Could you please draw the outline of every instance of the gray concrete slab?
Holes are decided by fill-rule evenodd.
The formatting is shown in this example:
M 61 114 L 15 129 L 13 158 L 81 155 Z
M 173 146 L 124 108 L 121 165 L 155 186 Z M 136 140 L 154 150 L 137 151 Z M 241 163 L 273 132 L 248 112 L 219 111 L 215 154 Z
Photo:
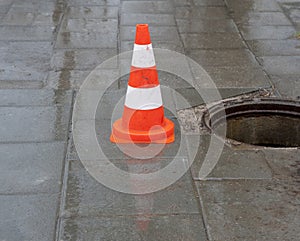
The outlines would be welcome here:
M 231 19 L 222 19 L 210 20 L 212 19 L 200 20 L 195 21 L 192 19 L 176 19 L 176 21 L 178 28 L 179 33 L 203 33 L 210 32 L 215 33 L 222 32 L 220 33 L 231 32 L 237 32 L 237 29 L 234 23 Z
M 77 19 L 99 19 L 114 19 L 118 17 L 118 8 L 116 5 L 115 7 L 111 6 L 72 6 L 68 8 L 67 13 L 68 18 Z
M 300 56 L 267 56 L 265 57 L 261 57 L 260 60 L 267 72 L 272 75 L 282 75 L 280 74 L 287 75 L 298 75 L 300 72 Z
M 299 88 L 300 79 L 298 75 L 282 75 L 282 74 L 279 76 L 271 76 L 271 79 L 274 84 L 276 88 L 279 92 L 282 97 L 287 99 L 291 98 L 295 99 L 299 99 L 300 93 L 300 86 Z
M 102 62 L 107 60 L 117 55 L 117 49 L 112 48 L 110 49 L 101 49 L 97 48 L 96 49 L 92 49 L 70 50 L 55 50 L 51 59 L 51 65 L 52 69 L 57 70 L 65 69 L 74 70 L 92 70 L 102 63 Z M 118 64 L 116 60 L 115 63 L 110 68 L 116 68 Z
M 52 107 L 49 106 L 45 107 L 0 107 L 0 121 L 1 125 L 0 131 L 1 135 L 0 142 L 38 142 L 43 141 L 66 140 L 68 131 L 68 127 L 70 112 L 70 106 L 62 106 Z
M 207 239 L 201 218 L 197 215 L 185 215 L 163 216 L 142 216 L 103 217 L 88 219 L 84 218 L 68 219 L 63 220 L 63 229 L 61 237 L 65 240 L 122 240 L 126 241 L 149 240 L 165 241 L 166 240 L 188 240 L 192 241 L 197 240 L 205 240 Z
M 92 178 L 81 165 L 76 161 L 72 161 L 70 164 L 66 202 L 64 214 L 65 217 L 82 216 L 87 217 L 109 215 L 137 215 L 145 213 L 150 215 L 167 214 L 194 214 L 199 212 L 198 202 L 193 191 L 193 185 L 190 176 L 186 175 L 180 180 L 164 190 L 156 193 L 141 195 L 133 195 L 116 192 L 104 186 Z M 132 168 L 137 169 L 138 173 L 149 172 L 153 172 L 159 170 L 169 159 L 157 159 L 155 163 L 139 160 L 127 160 L 111 161 L 115 164 L 118 163 L 128 168 Z
M 257 56 L 299 56 L 300 54 L 300 41 L 295 39 L 289 39 L 285 40 L 259 40 L 247 41 L 250 46 L 252 52 Z
M 156 13 L 154 14 L 161 13 L 173 13 L 174 9 L 172 2 L 166 1 L 122 1 L 121 12 L 130 13 L 140 13 L 138 14 L 145 13 Z
M 27 195 L 23 196 L 15 195 L 0 195 L 0 212 L 1 216 L 0 223 L 0 240 L 11 240 L 13 241 L 24 240 L 41 241 L 39 240 L 52 241 L 55 236 L 56 212 L 58 201 L 58 194 L 42 194 L 40 195 Z
M 50 26 L 0 26 L 0 40 L 3 41 L 51 41 L 53 37 L 53 33 L 54 27 Z
M 287 39 L 295 35 L 295 30 L 293 27 L 289 26 L 242 26 L 241 28 L 240 26 L 241 33 L 242 33 L 245 40 L 267 40 L 272 39 L 276 40 Z
M 182 40 L 186 49 L 235 49 L 246 48 L 246 47 L 241 38 L 238 34 L 234 33 L 203 33 L 199 34 L 181 34 Z
M 232 240 L 236 239 L 251 240 L 255 239 L 266 240 L 292 240 L 297 239 L 297 227 L 296 223 L 299 222 L 299 208 L 296 207 L 299 200 L 294 198 L 294 195 L 289 194 L 289 189 L 293 190 L 296 186 L 291 187 L 289 183 L 280 183 L 272 181 L 252 181 L 232 181 L 222 182 L 214 181 L 202 182 L 198 184 L 198 189 L 204 204 L 204 208 L 205 218 L 209 235 L 214 240 Z
M 234 18 L 237 24 L 249 25 L 260 26 L 292 26 L 292 24 L 286 16 L 281 12 L 248 12 L 246 13 L 242 13 L 240 16 L 239 13 L 234 13 Z
M 14 90 L 8 89 L 0 90 L 0 106 L 4 107 L 14 107 L 19 106 L 17 107 L 32 106 L 40 106 L 63 105 L 71 105 L 72 91 L 64 92 L 59 90 L 57 91 L 51 89 L 45 90 L 47 89 L 38 90 L 30 89 Z
M 216 180 L 239 179 L 272 179 L 272 171 L 268 165 L 268 164 L 262 151 L 248 150 L 235 150 L 229 147 L 230 146 L 225 146 L 217 163 L 210 174 L 206 177 L 209 179 Z M 196 137 L 192 135 L 188 135 L 187 137 L 189 154 L 192 153 L 192 150 L 198 149 L 197 156 L 196 154 L 195 160 L 191 168 L 192 175 L 195 180 L 199 180 L 199 172 L 208 152 L 209 145 L 211 145 L 211 140 L 210 136 L 200 136 L 200 141 L 199 146 L 197 146 Z
M 62 170 L 65 156 L 65 142 L 53 142 L 51 143 L 4 144 L 0 144 L 1 158 L 0 156 L 1 170 L 0 181 L 1 185 L 0 190 L 0 194 L 12 194 L 53 193 L 57 193 L 60 191 Z
M 121 19 L 121 25 L 131 25 L 135 26 L 138 23 L 145 23 L 145 22 L 153 26 L 175 26 L 176 23 L 175 22 L 174 16 L 171 14 L 153 14 L 131 13 L 122 13 L 120 17 Z
M 227 50 L 229 49 L 215 50 L 205 50 L 194 49 L 186 51 L 186 55 L 194 60 L 203 67 L 226 67 L 230 66 L 235 67 L 239 67 L 258 68 L 259 66 L 253 54 L 249 50 L 245 49 L 233 49 Z
M 178 19 L 196 19 L 209 20 L 224 19 L 229 18 L 227 10 L 225 7 L 193 7 L 195 8 L 187 7 L 177 7 L 175 11 L 175 18 Z
M 228 8 L 236 13 L 241 15 L 250 11 L 260 12 L 263 11 L 272 12 L 276 12 L 281 10 L 279 4 L 278 5 L 277 1 L 271 0 L 245 0 L 242 2 L 241 2 L 238 0 L 226 0 Z

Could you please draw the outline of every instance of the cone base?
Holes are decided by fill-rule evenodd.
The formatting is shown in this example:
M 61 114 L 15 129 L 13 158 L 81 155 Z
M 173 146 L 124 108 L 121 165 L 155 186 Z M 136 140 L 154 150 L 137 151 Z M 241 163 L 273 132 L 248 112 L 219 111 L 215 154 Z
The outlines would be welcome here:
M 174 123 L 165 117 L 164 120 L 163 125 L 158 128 L 152 129 L 148 131 L 141 131 L 131 130 L 125 129 L 122 125 L 122 119 L 118 119 L 113 125 L 113 128 L 112 133 L 110 137 L 110 141 L 114 143 L 143 143 L 147 144 L 151 143 L 166 144 L 174 142 L 175 138 L 174 131 Z

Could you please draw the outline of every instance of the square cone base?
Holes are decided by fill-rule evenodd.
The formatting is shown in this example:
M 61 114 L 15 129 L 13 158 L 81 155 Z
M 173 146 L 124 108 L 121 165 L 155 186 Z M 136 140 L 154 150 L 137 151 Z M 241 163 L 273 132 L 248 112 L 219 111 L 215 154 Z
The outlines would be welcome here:
M 141 131 L 125 129 L 122 124 L 122 119 L 118 119 L 113 125 L 113 128 L 112 133 L 110 137 L 110 141 L 114 143 L 146 143 L 144 144 L 155 143 L 162 144 L 162 143 L 166 144 L 171 143 L 175 141 L 174 128 L 174 123 L 165 117 L 162 125 L 152 129 L 148 131 Z

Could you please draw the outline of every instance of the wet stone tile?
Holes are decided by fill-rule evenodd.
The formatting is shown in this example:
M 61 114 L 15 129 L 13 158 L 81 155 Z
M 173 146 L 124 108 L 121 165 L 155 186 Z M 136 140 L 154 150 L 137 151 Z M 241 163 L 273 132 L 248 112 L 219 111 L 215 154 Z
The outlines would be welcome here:
M 0 82 L 0 89 L 40 89 L 44 86 L 44 82 L 43 81 L 35 80 L 8 80 L 6 79 L 8 78 L 3 78 L 7 80 L 2 80 Z
M 300 55 L 300 41 L 298 40 L 286 39 L 288 40 L 258 40 L 248 41 L 248 44 L 256 56 L 289 56 Z
M 118 16 L 118 7 L 114 7 L 108 6 L 110 7 L 104 6 L 73 6 L 68 8 L 67 12 L 67 16 L 69 20 L 72 19 L 106 19 L 117 18 Z
M 292 36 L 294 36 L 295 32 L 294 28 L 289 26 L 242 26 L 240 29 L 243 36 L 245 40 L 262 40 L 275 39 L 273 40 L 287 39 L 291 37 Z
M 121 12 L 128 13 L 152 13 L 156 14 L 161 13 L 173 13 L 173 5 L 171 2 L 167 1 L 123 1 L 122 3 Z
M 178 19 L 205 19 L 203 20 L 210 19 L 208 20 L 217 19 L 224 19 L 229 18 L 228 14 L 227 13 L 227 9 L 224 7 L 208 7 L 202 8 L 198 7 L 194 8 L 190 7 L 177 7 L 175 11 L 175 18 Z
M 88 5 L 95 6 L 118 6 L 120 4 L 120 0 L 89 0 L 85 1 L 79 0 L 70 0 L 68 3 L 69 6 L 90 6 Z
M 55 70 L 69 69 L 70 70 L 92 70 L 102 63 L 102 62 L 107 60 L 113 57 L 117 54 L 117 49 L 97 49 L 92 49 L 70 50 L 55 50 L 52 57 L 51 62 L 51 67 Z M 117 67 L 117 63 L 115 60 L 111 68 Z
M 117 19 L 100 19 L 94 18 L 84 19 L 78 18 L 76 19 L 68 19 L 66 22 L 66 26 L 62 26 L 62 31 L 67 32 L 79 32 L 87 34 L 91 33 L 95 33 L 110 34 L 118 31 L 118 23 Z
M 243 67 L 241 66 L 255 68 L 259 66 L 254 56 L 250 51 L 246 49 L 220 50 L 205 50 L 193 49 L 191 50 L 187 50 L 187 56 L 192 58 L 194 60 L 199 64 L 204 67 L 212 66 L 215 67 L 238 66 Z
M 104 186 L 94 179 L 89 174 L 78 161 L 71 161 L 70 166 L 66 202 L 64 217 L 86 216 L 91 217 L 106 215 L 119 215 L 160 214 L 177 214 L 186 213 L 195 214 L 199 212 L 197 200 L 193 191 L 193 185 L 189 175 L 187 174 L 178 181 L 165 189 L 156 193 L 140 195 L 134 195 L 121 193 L 110 189 Z M 130 172 L 141 173 L 145 173 L 155 172 L 159 170 L 173 159 L 158 158 L 150 160 L 134 160 L 136 159 L 126 160 L 122 159 L 118 161 L 112 160 L 113 164 L 118 167 Z M 132 183 L 132 190 L 138 189 L 144 187 Z M 183 169 L 185 164 L 182 164 Z M 179 159 L 176 161 L 182 161 Z
M 201 218 L 199 215 L 177 215 L 171 216 L 141 215 L 139 216 L 123 216 L 117 217 L 87 218 L 65 219 L 64 218 L 62 226 L 63 226 L 62 236 L 64 240 L 122 240 L 126 241 L 151 240 L 163 241 L 168 240 L 188 240 L 192 241 L 201 239 L 202 241 L 207 239 Z
M 233 21 L 229 19 L 224 20 L 201 20 L 193 21 L 193 19 L 176 19 L 177 24 L 179 33 L 217 33 L 222 32 L 220 33 L 231 32 L 237 32 L 237 29 Z
M 54 28 L 50 26 L 0 26 L 0 40 L 3 41 L 51 41 L 53 37 L 53 32 Z
M 239 35 L 235 33 L 202 33 L 200 34 L 181 34 L 182 39 L 185 47 L 187 49 L 219 49 L 238 48 L 245 48 L 245 45 Z
M 52 107 L 0 107 L 0 118 L 0 129 L 1 137 L 0 142 L 37 142 L 44 141 L 65 140 L 67 136 L 68 130 L 69 115 L 70 111 L 70 106 L 56 106 Z
M 279 5 L 276 1 L 272 0 L 245 0 L 242 2 L 238 0 L 227 0 L 227 4 L 230 10 L 234 11 L 236 13 L 241 15 L 248 12 L 252 10 L 253 11 L 257 12 L 264 11 L 268 12 L 275 11 L 281 11 L 281 9 Z
M 123 13 L 121 16 L 121 25 L 136 25 L 136 23 L 142 22 L 146 22 L 150 25 L 155 26 L 174 26 L 175 24 L 175 20 L 173 15 L 169 14 L 150 14 L 130 13 Z
M 296 75 L 300 73 L 300 56 L 272 56 L 268 57 L 261 57 L 260 60 L 268 73 L 274 75 Z
M 273 171 L 276 178 L 282 180 L 290 180 L 299 181 L 300 179 L 299 170 L 300 166 L 299 155 L 300 152 L 299 149 L 292 149 L 288 150 L 278 149 L 279 150 L 273 149 L 267 149 L 263 151 L 266 159 L 268 162 Z
M 195 0 L 193 1 L 196 6 L 216 6 L 214 7 L 219 6 L 225 6 L 225 5 L 224 1 L 220 0 Z
M 42 89 L 42 90 L 25 89 L 19 90 L 15 90 L 7 89 L 5 90 L 0 90 L 0 106 L 12 107 L 21 106 L 19 107 L 30 106 L 40 106 L 63 105 L 69 105 L 71 100 L 72 92 L 65 92 L 61 93 L 60 91 Z
M 251 150 L 246 150 L 244 151 L 231 149 L 231 148 L 225 145 L 214 167 L 210 173 L 208 173 L 207 179 L 217 179 L 215 180 L 224 179 L 272 179 L 272 172 L 267 163 L 263 153 L 259 151 Z M 210 136 L 200 136 L 198 143 L 193 140 L 198 140 L 196 136 L 190 135 L 187 137 L 188 145 L 188 149 L 191 157 L 191 153 L 197 153 L 195 157 L 194 162 L 191 168 L 192 173 L 194 180 L 199 180 L 199 172 L 203 166 L 205 161 L 211 161 L 208 155 L 208 147 L 212 148 L 214 146 L 219 147 L 220 143 L 216 140 L 210 138 Z M 199 150 L 196 152 L 197 148 Z
M 46 72 L 49 68 L 52 47 L 50 42 L 25 42 L 13 42 L 5 44 L 0 47 L 0 80 L 36 80 L 43 81 L 46 75 Z
M 252 240 L 256 239 L 265 240 L 292 240 L 297 239 L 297 224 L 299 221 L 299 200 L 291 190 L 299 192 L 299 188 L 295 184 L 278 182 L 270 181 L 248 180 L 244 181 L 230 181 L 222 182 L 218 181 L 198 182 L 198 190 L 204 204 L 204 210 L 206 214 L 206 221 L 209 234 L 215 240 L 233 240 L 236 238 L 244 240 Z
M 218 88 L 265 88 L 270 87 L 270 83 L 267 77 L 261 68 L 254 68 L 250 66 L 218 66 L 216 67 L 205 67 L 205 69 L 210 76 L 213 81 Z
M 9 12 L 2 20 L 0 24 L 1 25 L 30 25 L 33 23 L 35 16 L 32 12 L 27 12 L 17 13 L 15 12 L 11 13 Z
M 285 26 L 289 26 L 293 25 L 291 23 L 285 15 L 281 12 L 248 12 L 247 14 L 243 15 L 234 14 L 234 18 L 237 24 L 249 25 L 268 26 L 281 26 L 281 25 Z
M 1 144 L 0 147 L 1 154 L 0 161 L 1 165 L 0 176 L 1 187 L 0 188 L 0 194 L 33 193 L 56 193 L 60 191 L 62 166 L 64 158 L 64 154 L 65 144 L 62 142 L 54 142 L 52 143 L 8 144 Z
M 0 223 L 0 240 L 27 240 L 38 241 L 43 240 L 48 241 L 52 241 L 55 235 L 56 211 L 58 200 L 58 195 L 40 194 L 42 195 L 0 195 L 0 203 L 1 201 L 0 212 L 1 216 Z
M 117 46 L 117 32 L 113 32 L 111 31 L 105 34 L 100 32 L 88 32 L 84 31 L 86 32 L 60 32 L 58 36 L 56 44 L 56 48 L 116 48 Z
M 150 25 L 150 31 L 151 39 L 153 43 L 153 45 L 156 45 L 156 41 L 165 41 L 176 42 L 180 42 L 180 38 L 178 34 L 177 29 L 175 26 L 157 26 L 152 28 Z M 120 29 L 120 37 L 121 41 L 128 41 L 130 40 L 133 45 L 135 36 L 136 28 L 135 26 L 121 26 Z
M 274 83 L 276 90 L 278 90 L 281 96 L 285 98 L 288 98 L 299 99 L 300 95 L 300 89 L 299 85 L 300 81 L 300 77 L 297 75 L 284 75 L 276 76 L 272 75 L 271 77 L 271 81 Z

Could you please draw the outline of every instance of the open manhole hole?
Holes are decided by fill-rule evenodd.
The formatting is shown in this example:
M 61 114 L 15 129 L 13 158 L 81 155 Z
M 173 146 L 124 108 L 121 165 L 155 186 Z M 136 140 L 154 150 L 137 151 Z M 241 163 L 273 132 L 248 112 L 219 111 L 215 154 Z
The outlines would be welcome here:
M 275 147 L 281 147 L 285 148 L 290 147 L 300 147 L 300 101 L 293 101 L 274 99 L 267 99 L 245 100 L 238 102 L 225 103 L 225 109 L 226 117 L 224 117 L 224 109 L 222 109 L 217 105 L 209 109 L 209 114 L 204 115 L 204 122 L 211 131 L 218 135 L 219 130 L 226 125 L 226 137 L 233 140 L 244 143 L 258 146 Z

